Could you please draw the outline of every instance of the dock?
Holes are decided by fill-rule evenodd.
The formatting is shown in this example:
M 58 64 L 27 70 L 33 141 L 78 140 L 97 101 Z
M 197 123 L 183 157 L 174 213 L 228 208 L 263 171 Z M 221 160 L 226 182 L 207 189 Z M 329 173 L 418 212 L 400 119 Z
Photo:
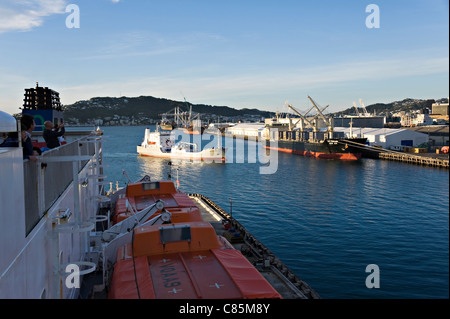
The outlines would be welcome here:
M 397 161 L 406 163 L 426 166 L 430 166 L 440 168 L 449 168 L 449 154 L 425 153 L 409 153 L 391 150 L 386 149 L 378 147 L 370 146 L 354 142 L 347 141 L 345 142 L 357 148 L 361 149 L 363 157 L 370 158 L 388 160 L 393 161 Z
M 442 168 L 449 168 L 449 159 L 448 155 L 443 157 L 439 157 L 429 156 L 428 154 L 416 155 L 406 153 L 394 152 L 379 152 L 379 158 L 381 159 L 393 161 L 397 161 L 420 165 L 430 166 Z
M 235 219 L 210 199 L 204 195 L 191 193 L 187 195 L 193 200 L 200 211 L 204 220 L 210 223 L 214 228 L 217 235 L 224 237 L 249 260 L 275 289 L 281 294 L 284 299 L 320 299 L 319 294 L 315 291 L 304 281 L 296 275 L 278 258 L 264 245 L 242 225 Z M 229 223 L 229 228 L 223 226 Z

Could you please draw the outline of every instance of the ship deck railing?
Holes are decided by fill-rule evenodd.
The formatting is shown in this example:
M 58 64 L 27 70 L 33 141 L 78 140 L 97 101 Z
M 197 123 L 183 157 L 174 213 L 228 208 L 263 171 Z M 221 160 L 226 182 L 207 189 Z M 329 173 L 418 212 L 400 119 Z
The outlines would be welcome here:
M 25 216 L 26 232 L 27 236 L 52 205 L 62 194 L 73 181 L 73 161 L 63 160 L 59 161 L 49 160 L 64 157 L 65 159 L 73 157 L 74 161 L 78 162 L 78 173 L 82 170 L 89 161 L 87 157 L 93 157 L 96 152 L 95 144 L 87 142 L 89 137 L 85 135 L 75 139 L 71 142 L 54 149 L 43 152 L 36 162 L 29 160 L 24 160 L 23 166 L 24 168 Z M 81 158 L 85 156 L 84 160 L 75 160 Z

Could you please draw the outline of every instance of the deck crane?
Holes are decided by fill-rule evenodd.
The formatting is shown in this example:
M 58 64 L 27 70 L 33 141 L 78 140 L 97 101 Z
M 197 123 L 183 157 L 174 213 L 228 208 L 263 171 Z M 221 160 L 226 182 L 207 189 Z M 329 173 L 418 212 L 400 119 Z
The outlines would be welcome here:
M 299 123 L 297 122 L 301 121 L 300 130 L 303 139 L 304 125 L 304 123 L 308 124 L 313 130 L 314 138 L 316 137 L 316 134 L 318 130 L 317 125 L 316 123 L 313 123 L 317 118 L 329 105 L 325 106 L 321 111 L 319 109 L 319 114 L 317 114 L 310 120 L 307 119 L 306 116 L 314 107 L 314 106 L 310 109 L 303 115 L 290 104 L 286 105 L 295 112 L 301 118 L 292 126 L 294 127 Z
M 308 98 L 311 102 L 318 112 L 320 116 L 327 126 L 328 139 L 329 138 L 333 138 L 333 125 L 332 120 L 326 119 L 322 112 L 316 104 L 314 100 L 308 95 Z
M 309 120 L 298 111 L 290 104 L 286 105 L 295 112 L 301 119 L 302 120 L 305 122 L 314 129 L 316 129 L 316 126 L 312 124 Z M 303 125 L 300 126 L 303 128 Z
M 293 126 L 294 127 L 302 120 L 307 117 L 306 116 L 313 108 L 314 110 L 314 106 L 311 107 L 305 114 L 301 115 L 297 110 L 293 108 L 291 104 L 289 104 L 286 100 L 285 105 L 289 108 L 290 108 L 301 117 Z M 320 115 L 318 114 L 316 114 L 310 121 L 306 120 L 306 121 L 313 129 L 314 125 L 311 123 Z M 329 105 L 327 105 L 320 111 L 322 112 L 327 108 L 328 108 Z
M 300 130 L 300 138 L 303 139 L 304 137 L 304 126 L 305 121 L 313 130 L 313 132 L 314 138 L 315 138 L 317 130 L 317 126 L 312 124 L 309 120 L 298 111 L 290 104 L 286 105 L 291 109 L 297 114 L 299 115 L 300 119 L 301 120 L 297 121 L 295 125 L 297 125 L 298 122 L 301 121 Z
M 313 119 L 310 119 L 310 122 L 314 123 L 314 121 L 321 115 L 318 113 L 311 118 Z M 314 106 L 312 107 L 302 116 L 306 117 L 306 116 L 314 107 Z M 329 107 L 329 105 L 328 105 L 323 108 L 322 108 L 321 112 L 325 112 L 323 111 Z M 297 121 L 293 126 L 295 127 L 301 119 Z
M 301 118 L 294 123 L 296 124 L 292 124 L 292 121 L 289 117 L 289 130 L 291 130 L 295 127 L 296 127 L 299 122 L 303 120 L 303 118 L 306 118 L 306 116 L 313 108 L 314 110 L 314 106 L 313 106 L 302 116 L 297 110 L 293 109 L 292 105 L 287 102 L 289 101 L 285 101 L 285 105 L 283 105 L 289 109 L 290 108 L 300 115 Z M 312 129 L 314 127 L 311 123 L 316 119 L 316 115 L 312 120 L 310 120 L 308 124 L 311 125 Z M 304 124 L 302 121 L 301 126 L 301 130 L 303 130 Z

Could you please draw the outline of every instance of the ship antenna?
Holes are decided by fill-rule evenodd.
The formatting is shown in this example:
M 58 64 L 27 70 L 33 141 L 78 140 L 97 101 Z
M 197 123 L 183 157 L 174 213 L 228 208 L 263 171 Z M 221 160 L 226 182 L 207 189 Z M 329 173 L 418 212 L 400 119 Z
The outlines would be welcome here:
M 127 173 L 126 170 L 121 171 L 123 172 L 123 176 L 124 174 L 127 178 L 129 183 L 131 183 L 132 182 Z

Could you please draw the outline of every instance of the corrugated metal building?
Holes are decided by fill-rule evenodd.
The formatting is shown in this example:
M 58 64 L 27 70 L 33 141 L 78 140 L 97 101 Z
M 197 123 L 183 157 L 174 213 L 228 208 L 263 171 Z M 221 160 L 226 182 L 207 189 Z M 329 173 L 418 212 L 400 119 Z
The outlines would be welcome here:
M 351 135 L 361 137 L 366 137 L 371 147 L 377 145 L 387 149 L 389 149 L 395 146 L 412 146 L 416 147 L 420 145 L 428 142 L 428 135 L 423 133 L 401 128 L 397 129 L 383 128 L 352 128 L 352 129 L 344 127 L 335 127 L 334 131 L 338 137 L 350 137 Z

